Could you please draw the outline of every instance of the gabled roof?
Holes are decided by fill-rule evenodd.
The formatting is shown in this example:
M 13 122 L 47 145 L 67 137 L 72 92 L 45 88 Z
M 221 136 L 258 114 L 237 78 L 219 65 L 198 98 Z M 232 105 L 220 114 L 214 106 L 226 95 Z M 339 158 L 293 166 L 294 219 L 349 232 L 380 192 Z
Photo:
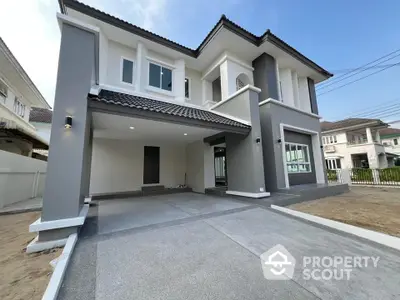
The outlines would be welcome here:
M 379 131 L 380 133 L 381 138 L 389 137 L 393 137 L 400 136 L 400 129 L 394 128 L 386 128 Z
M 348 128 L 350 127 L 366 125 L 368 124 L 374 126 L 388 126 L 388 124 L 387 124 L 382 121 L 378 119 L 358 118 L 347 118 L 349 119 L 339 120 L 341 121 L 331 122 L 327 121 L 321 122 L 321 131 L 323 132 L 336 130 Z
M 29 122 L 52 123 L 52 111 L 48 109 L 45 108 L 33 107 L 32 106 L 29 117 Z
M 258 47 L 264 43 L 269 42 L 284 51 L 291 55 L 303 63 L 326 77 L 330 77 L 334 75 L 324 69 L 303 55 L 295 49 L 276 36 L 268 29 L 260 36 L 256 36 L 230 20 L 224 15 L 223 15 L 196 49 L 192 49 L 182 45 L 132 24 L 75 0 L 59 0 L 60 9 L 63 14 L 66 14 L 66 7 L 75 10 L 132 33 L 178 51 L 192 57 L 197 58 L 205 47 L 213 38 L 217 34 L 221 28 L 225 28 Z
M 210 111 L 200 109 L 176 104 L 152 99 L 133 95 L 116 92 L 102 89 L 98 95 L 89 94 L 88 98 L 92 101 L 127 107 L 142 111 L 172 116 L 199 121 L 244 129 L 250 129 L 251 126 L 219 115 Z

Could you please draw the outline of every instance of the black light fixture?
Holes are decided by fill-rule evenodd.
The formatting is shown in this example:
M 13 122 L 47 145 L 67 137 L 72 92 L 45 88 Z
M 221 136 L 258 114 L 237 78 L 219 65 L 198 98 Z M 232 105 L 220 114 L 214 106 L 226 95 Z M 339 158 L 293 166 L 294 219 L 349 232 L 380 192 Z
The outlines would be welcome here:
M 66 129 L 70 129 L 72 126 L 72 116 L 66 116 L 65 121 L 65 127 Z
M 325 147 L 322 145 L 320 145 L 320 148 L 323 149 Z
M 279 139 L 276 141 L 280 144 L 282 141 L 283 140 Z

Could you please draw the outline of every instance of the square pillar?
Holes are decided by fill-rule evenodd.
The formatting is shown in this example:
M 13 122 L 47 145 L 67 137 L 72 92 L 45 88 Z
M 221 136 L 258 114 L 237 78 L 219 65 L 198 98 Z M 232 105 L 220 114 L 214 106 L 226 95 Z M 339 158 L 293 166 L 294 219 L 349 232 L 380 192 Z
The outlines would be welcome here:
M 175 61 L 175 67 L 176 67 L 173 71 L 173 93 L 175 94 L 175 98 L 177 102 L 181 102 L 181 103 L 185 102 L 185 63 L 183 59 L 181 59 Z
M 42 218 L 30 226 L 31 231 L 39 231 L 39 241 L 43 241 L 66 238 L 70 234 L 76 231 L 77 225 L 68 227 L 55 224 L 59 219 L 70 219 L 72 224 L 76 224 L 83 209 L 85 199 L 88 195 L 89 190 L 91 159 L 91 115 L 89 110 L 87 97 L 95 75 L 95 44 L 96 34 L 63 22 L 60 53 L 54 106 L 46 180 L 43 201 Z M 65 128 L 65 122 L 66 116 L 72 116 L 72 128 Z
M 370 128 L 366 128 L 367 142 L 369 143 L 373 143 L 373 139 L 372 135 L 371 130 Z

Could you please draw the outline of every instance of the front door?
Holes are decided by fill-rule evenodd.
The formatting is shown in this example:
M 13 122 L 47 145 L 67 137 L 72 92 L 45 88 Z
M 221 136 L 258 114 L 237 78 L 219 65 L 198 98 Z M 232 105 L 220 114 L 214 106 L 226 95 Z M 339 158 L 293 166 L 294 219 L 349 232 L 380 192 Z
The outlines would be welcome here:
M 146 184 L 157 184 L 159 183 L 160 161 L 160 147 L 146 146 L 144 148 L 144 160 L 143 183 Z

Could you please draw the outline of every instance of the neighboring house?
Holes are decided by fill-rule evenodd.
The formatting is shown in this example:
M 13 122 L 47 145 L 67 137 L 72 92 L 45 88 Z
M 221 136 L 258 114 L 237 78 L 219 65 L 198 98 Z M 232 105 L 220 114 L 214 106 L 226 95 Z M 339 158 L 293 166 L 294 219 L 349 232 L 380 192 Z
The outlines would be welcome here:
M 378 119 L 354 118 L 347 119 L 335 122 L 321 122 L 322 140 L 326 165 L 327 169 L 356 168 L 386 168 L 393 165 L 395 156 L 390 153 L 386 153 L 385 149 L 381 141 L 380 131 L 385 130 L 389 125 Z
M 381 129 L 380 134 L 382 143 L 385 148 L 386 153 L 392 153 L 396 155 L 400 155 L 400 129 L 394 128 L 386 128 L 382 130 Z
M 62 35 L 54 109 L 53 113 L 48 168 L 42 217 L 33 227 L 40 232 L 39 241 L 62 238 L 76 228 L 84 198 L 90 195 L 127 193 L 152 188 L 174 187 L 185 185 L 200 193 L 219 184 L 227 185 L 227 194 L 256 198 L 269 196 L 271 192 L 302 184 L 327 183 L 321 146 L 320 125 L 314 85 L 333 76 L 267 30 L 262 36 L 256 36 L 222 16 L 197 49 L 191 49 L 73 0 L 60 1 L 61 13 L 58 17 Z M 63 226 L 71 226 L 66 230 L 60 230 L 59 219 L 67 219 Z
M 49 144 L 50 142 L 51 127 L 52 117 L 52 112 L 50 109 L 38 107 L 32 107 L 31 110 L 29 118 L 29 122 L 36 128 L 37 132 L 37 134 Z
M 50 107 L 22 67 L 18 62 L 1 38 L 0 39 L 0 150 L 2 150 L 26 156 L 32 156 L 33 149 L 48 149 L 48 142 L 37 134 L 34 126 L 29 123 L 29 118 L 31 107 L 35 106 L 49 109 Z

